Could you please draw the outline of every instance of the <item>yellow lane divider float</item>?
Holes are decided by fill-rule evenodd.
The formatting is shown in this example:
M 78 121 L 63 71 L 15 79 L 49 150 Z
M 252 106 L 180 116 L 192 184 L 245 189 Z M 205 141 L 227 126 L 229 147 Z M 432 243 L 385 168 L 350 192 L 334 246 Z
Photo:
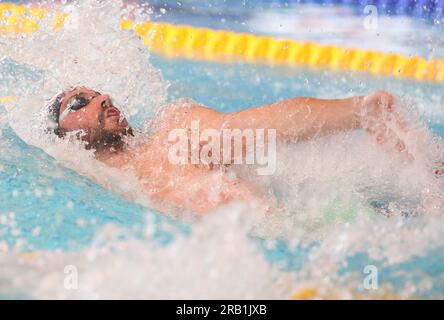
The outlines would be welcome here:
M 148 47 L 153 51 L 172 57 L 182 57 L 201 60 L 220 61 L 264 62 L 270 64 L 297 65 L 328 69 L 365 72 L 377 75 L 382 75 L 421 80 L 444 82 L 444 60 L 440 59 L 428 60 L 418 56 L 410 57 L 374 51 L 355 49 L 349 49 L 309 42 L 300 42 L 292 40 L 281 40 L 270 37 L 201 28 L 160 23 L 147 22 L 135 24 L 128 20 L 123 20 L 120 25 L 125 29 L 131 29 L 141 36 Z
M 16 97 L 10 96 L 3 96 L 5 97 L 0 97 L 0 103 L 11 102 L 16 99 L 14 98 Z
M 429 81 L 444 82 L 444 60 L 440 59 L 427 60 L 418 56 L 409 57 L 400 55 L 369 50 L 342 48 L 334 46 L 317 44 L 312 42 L 300 42 L 292 40 L 281 40 L 266 36 L 259 36 L 251 34 L 212 30 L 207 28 L 198 28 L 190 26 L 148 22 L 138 23 L 123 19 L 120 24 L 123 29 L 134 30 L 151 50 L 165 56 L 214 61 L 237 61 L 257 63 L 296 65 L 336 70 L 357 71 L 373 74 Z M 36 31 L 41 20 L 45 17 L 46 10 L 29 6 L 21 6 L 10 3 L 1 3 L 0 8 L 0 33 L 19 33 L 28 34 Z M 54 12 L 51 20 L 55 29 L 62 26 L 68 16 L 66 13 Z
M 49 13 L 50 17 L 48 22 L 51 23 L 53 30 L 62 27 L 65 20 L 68 16 L 66 13 L 46 10 L 38 7 L 28 5 L 26 6 L 7 3 L 0 3 L 0 34 L 29 34 L 37 31 L 39 25 Z
M 15 106 L 15 105 L 11 103 L 16 100 L 16 97 L 10 96 L 0 96 L 0 107 L 3 107 L 8 111 L 12 110 Z

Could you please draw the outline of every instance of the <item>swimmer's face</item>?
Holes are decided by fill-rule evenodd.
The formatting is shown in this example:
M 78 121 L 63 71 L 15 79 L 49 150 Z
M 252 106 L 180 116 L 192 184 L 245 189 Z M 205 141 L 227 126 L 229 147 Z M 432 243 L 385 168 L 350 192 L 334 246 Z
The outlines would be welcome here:
M 109 139 L 109 137 L 124 134 L 128 128 L 128 121 L 122 117 L 120 111 L 114 106 L 110 97 L 106 95 L 87 88 L 77 88 L 67 92 L 62 100 L 60 110 L 59 127 L 64 133 L 81 130 L 81 139 L 92 143 L 96 141 Z

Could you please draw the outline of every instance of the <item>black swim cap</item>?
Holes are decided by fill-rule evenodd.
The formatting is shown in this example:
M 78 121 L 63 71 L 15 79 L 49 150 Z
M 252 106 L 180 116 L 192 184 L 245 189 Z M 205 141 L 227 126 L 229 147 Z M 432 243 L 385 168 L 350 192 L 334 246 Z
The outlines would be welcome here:
M 49 133 L 55 133 L 58 137 L 62 137 L 62 133 L 59 127 L 59 120 L 61 104 L 63 99 L 65 95 L 65 93 L 60 93 L 62 94 L 57 95 L 49 105 L 47 108 L 48 108 L 47 113 L 48 114 L 47 119 L 47 130 L 45 130 Z

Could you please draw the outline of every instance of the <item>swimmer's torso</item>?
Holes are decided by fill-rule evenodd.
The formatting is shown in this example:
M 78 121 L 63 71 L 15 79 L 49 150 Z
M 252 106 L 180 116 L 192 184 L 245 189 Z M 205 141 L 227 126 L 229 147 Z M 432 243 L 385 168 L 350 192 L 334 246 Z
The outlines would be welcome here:
M 253 187 L 246 187 L 237 180 L 227 176 L 223 167 L 219 166 L 207 166 L 188 162 L 180 165 L 172 163 L 169 158 L 169 148 L 171 144 L 169 137 L 170 130 L 179 129 L 190 130 L 191 121 L 199 120 L 201 128 L 220 128 L 223 124 L 223 118 L 220 113 L 206 107 L 192 104 L 172 104 L 161 111 L 152 126 L 152 133 L 148 136 L 139 136 L 134 139 L 143 139 L 128 147 L 122 152 L 105 159 L 99 159 L 108 165 L 131 173 L 136 176 L 145 193 L 156 206 L 160 208 L 166 203 L 180 209 L 185 208 L 197 213 L 205 213 L 213 210 L 223 204 L 233 200 L 233 192 L 241 188 L 239 197 L 249 199 L 257 192 Z

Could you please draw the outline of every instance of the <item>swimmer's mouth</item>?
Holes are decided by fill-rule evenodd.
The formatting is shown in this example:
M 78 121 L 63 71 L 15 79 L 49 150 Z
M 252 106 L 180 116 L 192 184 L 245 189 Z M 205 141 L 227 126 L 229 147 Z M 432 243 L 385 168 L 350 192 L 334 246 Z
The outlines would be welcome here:
M 116 108 L 112 106 L 111 106 L 107 108 L 105 112 L 105 118 L 113 118 L 117 119 L 118 124 L 121 125 L 127 125 L 127 123 L 123 114 Z
M 108 107 L 110 108 L 107 108 L 105 116 L 106 118 L 111 117 L 119 117 L 120 119 L 121 114 L 119 110 L 117 108 L 113 107 Z

